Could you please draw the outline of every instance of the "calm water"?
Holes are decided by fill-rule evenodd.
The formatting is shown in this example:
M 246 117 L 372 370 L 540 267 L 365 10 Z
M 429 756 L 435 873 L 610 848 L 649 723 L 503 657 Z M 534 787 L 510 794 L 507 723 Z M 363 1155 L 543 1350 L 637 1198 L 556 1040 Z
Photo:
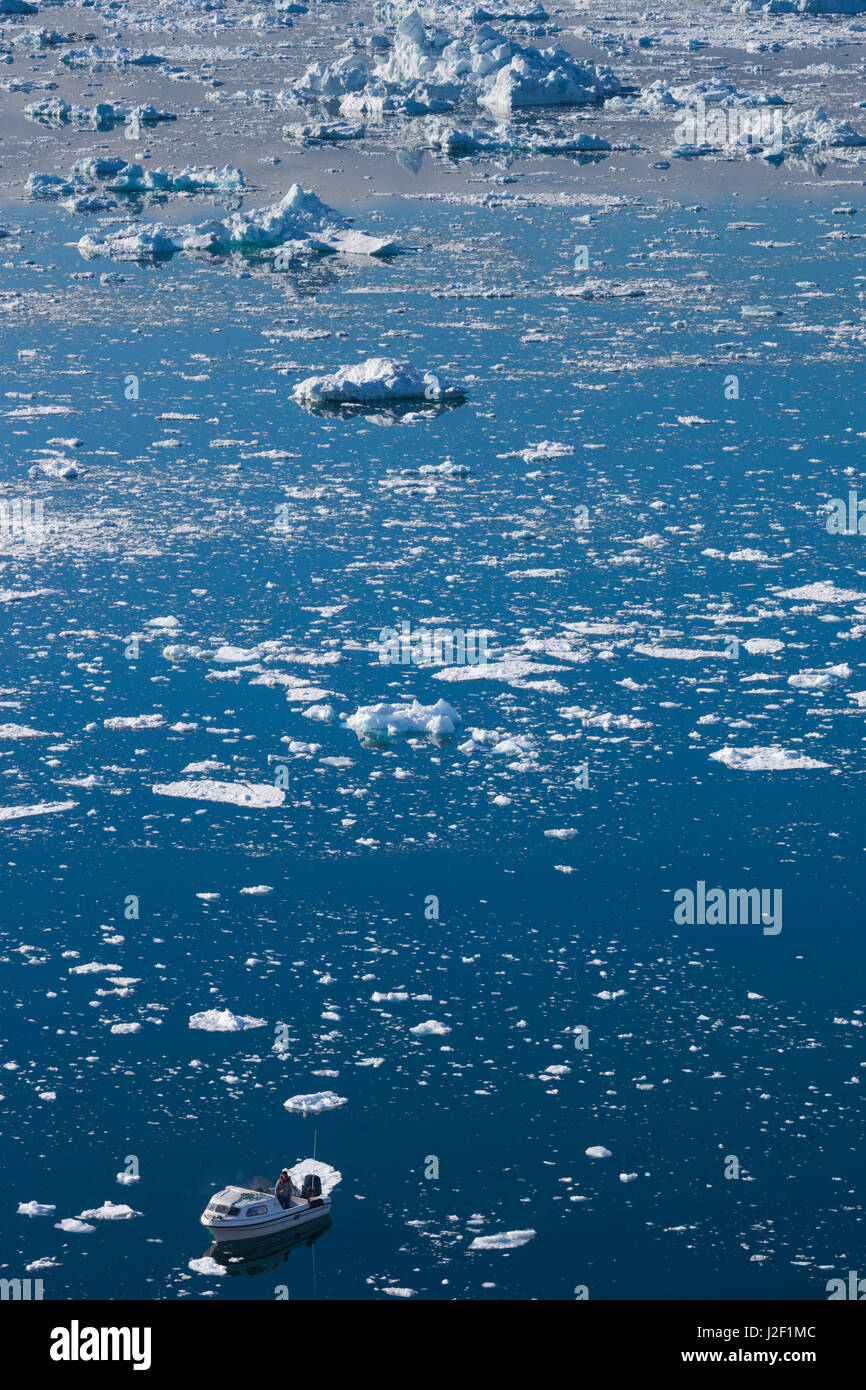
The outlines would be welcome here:
M 67 221 L 50 208 L 10 207 L 6 284 L 4 494 L 42 500 L 48 535 L 2 538 L 3 716 L 46 737 L 0 739 L 3 807 L 74 801 L 71 809 L 4 823 L 4 1063 L 4 1275 L 42 1258 L 46 1298 L 249 1298 L 376 1298 L 390 1285 L 429 1298 L 570 1298 L 580 1284 L 595 1298 L 823 1298 L 827 1277 L 856 1265 L 863 1221 L 856 1103 L 863 1080 L 862 771 L 866 571 L 861 538 L 829 535 L 819 508 L 862 482 L 864 241 L 838 238 L 837 188 L 791 193 L 782 171 L 765 170 L 765 200 L 716 193 L 709 171 L 694 202 L 643 200 L 618 208 L 381 199 L 356 212 L 412 249 L 388 264 L 331 262 L 297 273 L 179 258 L 157 267 L 82 261 Z M 189 1270 L 208 1245 L 197 1218 L 211 1192 L 308 1155 L 340 1169 L 330 1229 L 275 1270 L 225 1279 Z M 296 380 L 385 352 L 466 383 L 466 404 L 428 417 L 310 415 L 290 399 Z M 521 662 L 466 681 L 379 663 L 378 633 L 402 622 L 488 631 L 493 661 Z M 784 928 L 676 926 L 672 893 L 697 883 L 782 889 Z M 339 719 L 368 703 L 450 701 L 463 720 L 457 737 L 364 744 Z M 285 805 L 256 811 L 153 794 L 202 762 L 215 778 L 268 783 L 288 767 Z M 782 747 L 827 765 L 798 771 L 741 772 L 709 757 L 730 747 Z M 592 273 L 644 289 L 637 299 L 569 299 L 575 244 L 589 245 Z M 56 437 L 80 438 L 78 481 L 31 481 L 34 452 Z M 53 1226 L 109 1199 L 141 1213 L 81 1235 Z M 240 1034 L 190 1030 L 191 1013 L 225 1008 L 266 1022 Z M 348 1103 L 319 1117 L 288 1114 L 287 1098 L 326 1089 Z M 788 676 L 846 662 L 851 673 L 826 689 L 790 686 Z M 469 1251 L 475 1236 L 533 1230 L 514 1251 Z M 825 580 L 856 596 L 826 603 L 784 594 Z M 116 731 L 103 720 L 155 713 L 162 728 Z M 417 468 L 449 459 L 471 472 L 431 483 Z M 56 1204 L 54 1217 L 15 1216 L 18 1201 Z M 569 448 L 558 456 L 520 457 L 543 440 Z M 329 701 L 338 717 L 318 723 L 302 711 Z M 118 1184 L 127 1155 L 137 1159 L 140 1182 Z M 426 1037 L 408 1030 L 432 1018 L 451 1031 Z M 603 713 L 638 720 L 639 728 L 593 723 Z M 781 641 L 778 651 L 749 652 L 751 638 Z M 20 409 L 47 404 L 65 412 L 24 418 Z M 290 1032 L 285 1056 L 271 1050 L 280 1024 Z

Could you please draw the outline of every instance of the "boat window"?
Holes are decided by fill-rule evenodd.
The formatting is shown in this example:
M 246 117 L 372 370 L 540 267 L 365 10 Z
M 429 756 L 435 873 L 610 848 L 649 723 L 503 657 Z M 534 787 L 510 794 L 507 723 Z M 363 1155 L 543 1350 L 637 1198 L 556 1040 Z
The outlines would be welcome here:
M 231 1216 L 238 1216 L 240 1213 L 240 1208 L 236 1206 L 231 1206 L 228 1213 Z
M 223 1214 L 227 1211 L 227 1206 L 223 1204 L 212 1203 L 210 1209 L 211 1210 L 216 1213 Z
M 260 1204 L 249 1206 L 246 1211 L 246 1216 L 257 1216 L 266 1214 L 268 1209 L 267 1204 Z

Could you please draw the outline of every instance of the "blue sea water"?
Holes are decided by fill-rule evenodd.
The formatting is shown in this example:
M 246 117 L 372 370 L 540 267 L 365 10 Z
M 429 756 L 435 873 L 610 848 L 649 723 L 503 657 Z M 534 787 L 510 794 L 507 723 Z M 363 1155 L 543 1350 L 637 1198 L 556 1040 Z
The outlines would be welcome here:
M 385 264 L 332 261 L 294 272 L 238 261 L 119 265 L 122 281 L 99 285 L 111 262 L 83 263 L 55 209 L 13 208 L 6 219 L 25 233 L 6 273 L 4 495 L 42 499 L 48 534 L 2 538 L 3 715 L 47 736 L 1 741 L 2 807 L 74 800 L 70 810 L 5 822 L 3 1083 L 4 1275 L 43 1259 L 46 1298 L 274 1298 L 379 1298 L 389 1286 L 429 1298 L 619 1298 L 824 1298 L 826 1279 L 856 1265 L 863 1224 L 857 1115 L 864 1074 L 861 915 L 863 709 L 849 696 L 863 684 L 864 538 L 830 534 L 821 508 L 862 481 L 864 241 L 838 234 L 833 187 L 797 196 L 769 169 L 767 198 L 734 198 L 705 179 L 700 202 L 642 200 L 592 211 L 538 201 L 373 199 L 358 220 L 398 231 L 412 250 Z M 342 1173 L 328 1231 L 243 1279 L 190 1270 L 209 1244 L 197 1218 L 211 1192 L 307 1156 L 315 1152 Z M 440 411 L 316 416 L 290 398 L 296 380 L 386 352 L 466 383 L 466 403 Z M 437 680 L 436 668 L 383 666 L 376 638 L 402 622 L 488 631 L 495 656 L 536 664 L 511 678 Z M 305 719 L 303 708 L 330 700 L 338 713 L 412 698 L 450 701 L 462 719 L 457 737 L 364 743 L 342 722 Z M 783 927 L 676 925 L 673 893 L 698 883 L 781 889 Z M 256 811 L 153 794 L 207 760 L 224 765 L 213 777 L 267 783 L 288 766 L 286 804 Z M 784 747 L 826 765 L 794 771 L 741 771 L 709 757 L 723 747 Z M 73 435 L 86 473 L 74 482 L 31 480 L 34 451 Z M 590 246 L 590 275 L 643 288 L 640 298 L 569 298 L 576 244 Z M 53 1225 L 111 1199 L 140 1213 L 80 1235 Z M 190 1014 L 224 1008 L 265 1022 L 240 1034 L 190 1030 Z M 347 1104 L 318 1117 L 287 1113 L 288 1097 L 333 1089 Z M 261 670 L 302 677 L 323 695 L 288 701 L 281 686 L 252 683 Z M 825 689 L 791 687 L 788 676 L 847 663 L 851 674 Z M 474 1237 L 534 1231 L 512 1251 L 469 1249 Z M 828 602 L 784 595 L 825 580 L 855 596 Z M 163 728 L 117 731 L 103 720 L 159 713 Z M 471 472 L 431 482 L 418 468 L 447 458 Z M 521 750 L 498 754 L 473 728 L 522 739 Z M 54 1217 L 15 1216 L 18 1201 L 56 1204 Z M 639 727 L 603 726 L 573 711 L 631 717 Z M 222 644 L 258 652 L 251 660 L 217 661 Z M 542 440 L 572 452 L 523 459 Z M 778 652 L 749 653 L 753 637 L 782 641 Z M 48 403 L 68 413 L 28 417 L 15 412 Z M 141 1180 L 117 1183 L 129 1155 Z M 412 1034 L 428 1018 L 451 1031 Z M 115 969 L 71 975 L 88 961 Z

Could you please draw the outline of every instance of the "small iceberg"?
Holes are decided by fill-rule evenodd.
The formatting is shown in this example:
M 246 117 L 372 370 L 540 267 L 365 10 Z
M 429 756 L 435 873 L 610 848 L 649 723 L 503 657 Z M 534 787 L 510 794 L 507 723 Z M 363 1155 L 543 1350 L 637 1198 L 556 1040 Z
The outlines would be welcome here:
M 330 1091 L 297 1095 L 290 1098 L 284 1102 L 284 1108 L 291 1113 L 308 1114 L 318 1114 L 344 1106 L 348 1103 L 347 1098 L 341 1097 Z
M 366 124 L 342 121 L 333 122 L 290 123 L 283 127 L 283 138 L 289 141 L 294 141 L 308 145 L 343 142 L 363 139 L 366 134 Z
M 424 706 L 414 699 L 410 704 L 392 704 L 384 703 L 359 707 L 355 714 L 347 718 L 346 726 L 354 731 L 360 739 L 390 738 L 413 734 L 424 734 L 433 737 L 453 735 L 462 718 L 446 700 L 440 699 L 434 705 Z
M 226 1266 L 218 1263 L 213 1257 L 206 1255 L 199 1258 L 193 1258 L 188 1263 L 188 1268 L 195 1273 L 212 1276 L 222 1276 L 227 1275 L 228 1271 Z
M 169 256 L 181 251 L 209 252 L 223 254 L 234 252 L 259 252 L 289 245 L 296 252 L 310 255 L 336 253 L 378 256 L 393 254 L 398 248 L 393 239 L 373 236 L 350 228 L 348 219 L 320 200 L 315 193 L 294 183 L 282 200 L 265 208 L 235 212 L 224 221 L 214 220 L 182 226 L 134 223 L 105 233 L 87 232 L 78 242 L 79 253 L 87 260 L 107 254 L 118 259 L 145 260 Z
M 444 383 L 432 372 L 419 370 L 407 359 L 376 357 L 351 365 L 341 366 L 329 374 L 306 378 L 294 387 L 292 394 L 297 403 L 307 406 L 361 405 L 424 400 L 439 403 L 444 401 L 462 399 L 462 392 Z
M 844 680 L 849 679 L 852 673 L 850 667 L 845 663 L 821 669 L 806 669 L 799 673 L 788 677 L 788 684 L 796 689 L 819 690 L 828 689 Z
M 108 1200 L 100 1207 L 81 1212 L 75 1219 L 79 1221 L 102 1220 L 130 1220 L 142 1214 L 136 1211 L 126 1204 L 116 1204 Z
M 55 1212 L 56 1206 L 52 1204 L 44 1204 L 34 1200 L 29 1202 L 20 1202 L 17 1209 L 18 1214 L 30 1217 L 43 1216 L 49 1216 Z
M 192 1014 L 189 1019 L 188 1028 L 211 1032 L 237 1032 L 267 1026 L 267 1020 L 234 1014 L 231 1010 L 209 1010 Z

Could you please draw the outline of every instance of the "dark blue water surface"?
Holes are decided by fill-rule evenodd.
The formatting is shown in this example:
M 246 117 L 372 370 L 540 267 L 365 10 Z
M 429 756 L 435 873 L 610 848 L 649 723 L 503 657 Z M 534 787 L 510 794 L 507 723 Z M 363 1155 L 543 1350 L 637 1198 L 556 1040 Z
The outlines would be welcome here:
M 70 809 L 3 822 L 2 1270 L 11 1277 L 41 1259 L 46 1298 L 270 1298 L 285 1283 L 293 1298 L 378 1298 L 388 1286 L 429 1298 L 616 1298 L 825 1298 L 825 1281 L 863 1259 L 859 1096 L 863 1081 L 863 719 L 866 541 L 827 532 L 822 506 L 862 484 L 865 243 L 833 210 L 838 189 L 788 196 L 781 173 L 767 170 L 768 199 L 703 195 L 704 201 L 576 207 L 495 196 L 483 204 L 393 198 L 370 204 L 358 221 L 396 233 L 409 251 L 386 264 L 339 260 L 276 273 L 263 262 L 85 263 L 71 244 L 84 228 L 49 208 L 9 207 L 5 280 L 3 496 L 42 500 L 47 534 L 2 537 L 2 722 L 30 727 L 45 737 L 0 739 L 3 808 L 72 801 Z M 340 1170 L 330 1230 L 245 1279 L 190 1270 L 208 1246 L 197 1218 L 213 1190 L 311 1155 Z M 406 357 L 466 386 L 466 403 L 441 411 L 314 416 L 290 398 L 297 380 L 381 354 Z M 487 631 L 493 660 L 524 663 L 463 681 L 378 661 L 378 632 L 402 622 Z M 783 927 L 675 925 L 673 893 L 698 884 L 782 890 Z M 362 705 L 447 699 L 462 719 L 456 737 L 362 743 L 341 719 Z M 153 794 L 208 761 L 213 779 L 269 784 L 288 767 L 285 804 L 257 810 Z M 722 748 L 782 748 L 825 766 L 746 772 L 709 757 Z M 27 470 L 52 438 L 77 437 L 78 481 L 31 480 Z M 590 276 L 643 290 L 638 298 L 575 299 L 574 245 L 590 247 Z M 214 1008 L 265 1021 L 240 1034 L 190 1030 L 189 1015 Z M 54 1226 L 110 1199 L 139 1213 L 78 1234 Z M 287 1113 L 286 1099 L 330 1089 L 348 1103 L 320 1116 Z M 469 1250 L 475 1236 L 534 1231 L 514 1250 Z M 792 674 L 847 666 L 827 688 L 788 684 Z M 156 714 L 162 728 L 115 731 L 105 719 Z M 432 482 L 417 469 L 449 458 L 471 471 Z M 30 1200 L 56 1205 L 54 1216 L 15 1215 Z M 299 699 L 257 676 L 294 676 Z M 837 596 L 785 596 L 828 580 Z M 605 712 L 639 721 L 636 728 L 591 722 Z M 331 723 L 304 717 L 314 703 L 334 706 Z M 572 452 L 524 459 L 543 440 Z M 781 641 L 777 651 L 748 651 L 752 638 Z M 116 1182 L 131 1155 L 141 1181 Z M 431 1018 L 450 1032 L 412 1034 Z M 219 661 L 224 644 L 254 655 Z

